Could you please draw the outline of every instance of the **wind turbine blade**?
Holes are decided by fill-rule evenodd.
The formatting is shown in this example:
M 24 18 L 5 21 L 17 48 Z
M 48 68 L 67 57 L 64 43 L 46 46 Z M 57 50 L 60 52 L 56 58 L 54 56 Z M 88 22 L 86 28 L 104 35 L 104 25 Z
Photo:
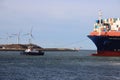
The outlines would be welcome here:
M 19 31 L 18 36 L 20 36 L 21 31 L 20 33 Z
M 25 33 L 27 34 L 23 34 L 25 35 L 29 35 L 31 33 Z
M 32 39 L 33 37 L 33 33 L 32 35 L 33 27 L 31 27 L 30 35 Z
M 8 33 L 5 34 L 8 35 Z
M 14 36 L 9 36 L 7 37 L 12 38 Z
M 13 34 L 11 35 L 17 36 L 19 34 Z
M 31 27 L 30 34 L 32 34 L 33 27 Z
M 31 33 L 31 38 L 34 38 L 32 34 Z

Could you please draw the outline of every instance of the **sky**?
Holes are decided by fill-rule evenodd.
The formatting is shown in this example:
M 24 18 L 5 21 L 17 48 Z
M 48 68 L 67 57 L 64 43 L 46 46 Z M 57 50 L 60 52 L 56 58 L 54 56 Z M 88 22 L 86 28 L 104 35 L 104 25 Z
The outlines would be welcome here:
M 18 43 L 28 43 L 30 36 L 24 34 L 30 33 L 30 32 L 32 28 L 32 35 L 33 35 L 32 39 L 32 43 L 36 44 L 44 48 L 72 48 L 91 49 L 96 49 L 96 47 L 94 44 L 87 36 L 93 29 L 93 25 L 98 18 L 98 11 L 101 10 L 103 15 L 102 18 L 120 18 L 120 8 L 119 10 L 120 4 L 120 0 L 0 0 L 0 44 L 6 44 L 8 43 L 13 44 L 17 43 L 17 36 L 13 35 L 14 34 L 19 34 L 20 32 L 20 42 Z

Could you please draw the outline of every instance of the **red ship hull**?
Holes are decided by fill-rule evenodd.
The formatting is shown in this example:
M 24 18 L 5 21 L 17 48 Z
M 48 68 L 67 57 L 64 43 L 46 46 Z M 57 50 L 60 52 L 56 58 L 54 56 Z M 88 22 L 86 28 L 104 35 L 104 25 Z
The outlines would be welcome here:
M 120 51 L 99 51 L 95 54 L 92 54 L 92 56 L 112 56 L 110 57 L 114 56 L 112 57 L 116 56 L 119 56 L 120 58 Z

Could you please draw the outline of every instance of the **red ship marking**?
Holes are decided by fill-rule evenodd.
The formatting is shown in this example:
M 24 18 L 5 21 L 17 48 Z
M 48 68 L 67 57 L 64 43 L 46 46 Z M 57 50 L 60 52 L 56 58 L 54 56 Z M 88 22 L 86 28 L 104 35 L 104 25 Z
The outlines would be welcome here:
M 114 56 L 112 57 L 116 56 L 119 56 L 120 58 L 120 51 L 101 51 L 95 54 L 92 54 L 92 56 Z

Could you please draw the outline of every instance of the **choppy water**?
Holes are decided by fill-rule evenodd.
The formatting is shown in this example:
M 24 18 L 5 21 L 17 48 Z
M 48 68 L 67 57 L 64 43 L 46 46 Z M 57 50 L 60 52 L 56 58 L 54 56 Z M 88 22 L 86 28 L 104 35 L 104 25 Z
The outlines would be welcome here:
M 78 52 L 63 51 L 65 52 L 59 51 L 60 52 L 55 51 L 51 51 L 45 52 L 45 55 L 43 56 L 30 56 L 20 55 L 19 52 L 0 52 L 0 80 L 120 80 L 120 57 L 100 57 L 90 56 L 91 53 L 95 53 L 95 51 L 86 50 L 82 50 Z

